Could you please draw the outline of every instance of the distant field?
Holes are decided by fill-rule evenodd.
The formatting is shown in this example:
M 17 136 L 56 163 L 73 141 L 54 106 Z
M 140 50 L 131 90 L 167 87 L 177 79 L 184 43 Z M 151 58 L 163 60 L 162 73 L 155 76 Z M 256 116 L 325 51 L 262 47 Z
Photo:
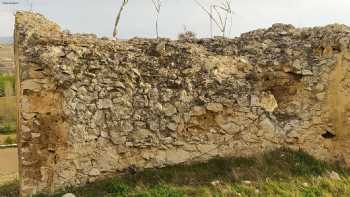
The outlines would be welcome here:
M 4 138 L 4 135 L 8 135 L 16 132 L 16 97 L 14 96 L 11 97 L 0 97 L 0 137 L 1 139 Z M 3 140 L 0 140 L 0 142 L 1 144 Z M 12 137 L 11 137 L 11 138 L 15 139 Z
M 16 121 L 16 97 L 14 96 L 10 97 L 0 97 L 0 122 L 5 123 L 3 122 L 7 122 L 11 123 Z
M 14 57 L 13 53 L 13 49 L 12 45 L 8 45 L 0 44 L 0 73 L 14 73 L 14 65 L 13 61 Z

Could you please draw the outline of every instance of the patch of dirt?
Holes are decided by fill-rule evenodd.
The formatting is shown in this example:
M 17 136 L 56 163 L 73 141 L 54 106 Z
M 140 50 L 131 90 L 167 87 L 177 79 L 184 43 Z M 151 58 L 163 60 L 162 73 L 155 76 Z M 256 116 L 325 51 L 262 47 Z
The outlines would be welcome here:
M 18 175 L 18 163 L 17 148 L 11 148 L 9 149 L 0 149 L 0 184 L 4 184 L 4 183 L 13 181 L 13 180 L 17 179 Z

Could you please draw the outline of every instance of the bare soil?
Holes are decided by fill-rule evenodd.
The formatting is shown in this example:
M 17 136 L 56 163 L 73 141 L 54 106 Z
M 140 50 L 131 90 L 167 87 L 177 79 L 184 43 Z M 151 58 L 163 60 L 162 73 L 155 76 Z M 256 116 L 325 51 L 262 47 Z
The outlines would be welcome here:
M 16 179 L 17 178 L 18 170 L 18 165 L 17 148 L 11 148 L 9 149 L 0 149 L 0 185 L 6 183 L 6 182 L 10 182 Z

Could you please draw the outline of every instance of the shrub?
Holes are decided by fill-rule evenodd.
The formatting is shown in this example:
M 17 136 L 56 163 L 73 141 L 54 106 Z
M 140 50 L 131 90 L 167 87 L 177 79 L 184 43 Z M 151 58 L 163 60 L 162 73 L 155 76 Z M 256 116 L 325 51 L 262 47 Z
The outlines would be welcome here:
M 14 144 L 15 142 L 15 140 L 10 137 L 7 137 L 4 142 L 4 144 Z
M 196 39 L 196 34 L 194 32 L 190 31 L 186 31 L 186 32 L 179 34 L 178 37 L 179 40 L 184 40 L 186 41 Z
M 1 127 L 0 125 L 0 134 L 10 134 L 15 132 L 16 130 L 15 125 L 7 123 L 8 124 L 6 124 Z
M 5 89 L 6 84 L 8 83 L 12 84 L 12 88 L 14 89 L 15 88 L 14 84 L 15 86 L 15 76 L 11 75 L 0 74 L 0 90 L 4 91 Z
M 129 190 L 129 186 L 123 183 L 116 181 L 110 181 L 112 182 L 108 183 L 107 188 L 107 192 L 114 194 L 119 197 L 124 197 L 128 196 Z

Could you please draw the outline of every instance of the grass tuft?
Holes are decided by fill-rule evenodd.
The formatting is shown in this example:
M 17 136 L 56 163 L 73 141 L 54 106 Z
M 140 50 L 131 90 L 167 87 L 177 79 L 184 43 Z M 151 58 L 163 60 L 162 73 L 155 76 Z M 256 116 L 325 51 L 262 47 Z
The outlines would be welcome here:
M 18 182 L 10 182 L 12 183 L 8 183 L 4 185 L 0 185 L 0 196 L 3 197 L 17 197 L 19 196 L 19 192 L 18 188 L 19 188 Z
M 4 144 L 8 145 L 11 144 L 15 144 L 15 140 L 13 138 L 9 137 L 7 137 L 4 142 Z
M 134 194 L 134 196 L 141 197 L 184 197 L 185 195 L 186 194 L 182 191 L 174 187 L 165 185 L 158 185 L 156 186 L 151 188 L 145 191 L 138 194 Z
M 16 132 L 16 123 L 12 122 L 14 123 L 7 123 L 3 125 L 0 125 L 0 134 L 5 135 L 11 134 Z

